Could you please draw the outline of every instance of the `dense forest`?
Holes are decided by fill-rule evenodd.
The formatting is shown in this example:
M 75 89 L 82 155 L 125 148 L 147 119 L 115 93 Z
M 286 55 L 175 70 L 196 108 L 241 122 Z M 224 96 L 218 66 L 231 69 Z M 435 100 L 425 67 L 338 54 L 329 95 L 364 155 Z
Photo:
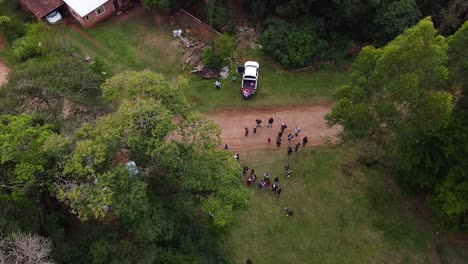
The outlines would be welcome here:
M 31 254 L 38 256 L 37 263 L 232 263 L 220 251 L 215 240 L 229 229 L 236 211 L 249 207 L 249 195 L 238 179 L 240 166 L 230 153 L 220 150 L 220 129 L 203 115 L 192 110 L 184 92 L 189 86 L 189 81 L 181 76 L 173 83 L 157 73 L 128 71 L 108 78 L 102 74 L 106 66 L 98 62 L 91 65 L 76 56 L 80 50 L 54 40 L 51 29 L 38 23 L 20 24 L 3 16 L 0 20 L 1 33 L 11 44 L 20 66 L 13 69 L 0 92 L 0 234 L 5 238 L 0 245 L 0 263 L 12 263 Z M 425 193 L 441 224 L 447 229 L 464 232 L 468 229 L 468 82 L 468 3 L 462 0 L 401 0 L 395 1 L 293 0 L 287 1 L 248 0 L 239 1 L 243 14 L 259 32 L 259 42 L 265 55 L 278 62 L 285 68 L 299 68 L 325 61 L 346 65 L 352 60 L 349 84 L 334 92 L 337 103 L 327 118 L 328 125 L 341 125 L 340 144 L 358 146 L 362 163 L 378 162 L 393 173 L 404 190 L 413 193 Z M 181 6 L 201 10 L 209 23 L 218 29 L 233 37 L 235 22 L 230 20 L 228 0 L 185 1 L 157 0 L 141 0 L 149 8 L 170 11 Z M 19 248 L 21 242 L 35 246 Z M 208 212 L 213 212 L 215 217 L 209 220 Z

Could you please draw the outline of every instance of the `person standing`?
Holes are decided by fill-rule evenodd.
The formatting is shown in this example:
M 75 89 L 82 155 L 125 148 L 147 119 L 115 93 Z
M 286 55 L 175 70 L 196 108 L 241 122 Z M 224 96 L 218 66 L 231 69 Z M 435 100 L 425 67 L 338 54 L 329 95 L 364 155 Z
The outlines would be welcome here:
M 299 134 L 301 130 L 300 127 L 296 127 L 295 130 L 295 136 L 297 137 Z
M 301 143 L 299 141 L 295 146 L 295 152 L 298 152 L 298 150 L 300 146 Z
M 253 127 L 253 132 L 255 135 L 257 131 L 257 127 Z
M 231 78 L 232 83 L 235 84 L 237 80 L 237 77 L 234 73 Z
M 220 90 L 221 86 L 220 88 L 221 85 L 219 80 L 216 80 L 215 83 L 216 89 L 219 90 Z
M 283 131 L 282 131 L 278 133 L 278 137 L 281 138 L 283 134 Z
M 249 133 L 249 130 L 246 126 L 245 128 L 245 137 L 247 137 Z
M 248 177 L 246 181 L 247 186 L 250 187 L 252 182 L 252 178 L 250 177 Z
M 305 136 L 302 141 L 303 141 L 303 147 L 305 147 L 308 142 L 308 140 L 307 136 Z
M 269 181 L 270 175 L 268 171 L 267 170 L 264 174 L 264 179 L 265 181 Z
M 284 209 L 288 217 L 289 216 L 293 216 L 293 210 L 287 207 L 284 208 Z
M 291 141 L 293 138 L 293 136 L 291 132 L 289 135 L 288 133 L 288 141 Z
M 270 136 L 267 140 L 268 144 L 272 143 L 271 142 L 271 140 Z
M 292 170 L 291 168 L 288 168 L 287 173 L 287 178 L 289 178 L 291 176 Z
M 262 189 L 264 185 L 264 184 L 263 180 L 261 180 L 258 185 L 259 189 Z
M 268 121 L 268 123 L 267 127 L 272 127 L 274 121 L 273 117 L 270 117 Z
M 252 180 L 255 185 L 257 178 L 257 177 L 254 173 L 252 176 Z
M 234 157 L 238 162 L 240 157 L 238 153 L 237 152 L 234 156 Z
M 287 154 L 289 157 L 292 152 L 293 152 L 291 146 L 288 146 L 287 149 Z
M 276 176 L 274 179 L 274 183 L 277 185 L 279 185 L 279 178 Z
M 216 217 L 213 215 L 215 214 L 210 211 L 208 214 L 209 220 L 210 222 L 214 221 L 214 217 Z
M 250 173 L 250 177 L 252 177 L 253 176 L 255 172 L 254 169 L 251 169 Z
M 276 141 L 277 147 L 280 147 L 281 143 L 281 139 L 279 136 Z
M 276 193 L 278 187 L 276 183 L 275 182 L 272 186 L 272 192 Z
M 224 150 L 229 150 L 229 146 L 226 144 L 225 143 Z
M 276 198 L 280 198 L 279 197 L 282 191 L 281 187 L 280 190 L 279 188 L 276 192 Z

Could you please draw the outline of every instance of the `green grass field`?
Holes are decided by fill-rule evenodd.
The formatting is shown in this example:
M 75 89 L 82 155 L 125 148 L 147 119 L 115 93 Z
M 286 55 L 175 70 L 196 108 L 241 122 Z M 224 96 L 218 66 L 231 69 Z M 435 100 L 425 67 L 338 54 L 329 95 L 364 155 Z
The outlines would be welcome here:
M 216 90 L 214 84 L 214 80 L 198 80 L 198 78 L 192 78 L 190 89 L 188 93 L 189 98 L 193 103 L 196 109 L 204 112 L 228 109 L 263 107 L 281 107 L 297 105 L 311 104 L 315 102 L 331 100 L 331 96 L 337 87 L 347 82 L 348 73 L 336 72 L 331 70 L 309 71 L 298 73 L 290 73 L 275 68 L 266 60 L 260 59 L 260 69 L 259 86 L 256 94 L 247 103 L 242 100 L 240 89 L 240 82 L 241 76 L 238 77 L 238 81 L 234 84 L 228 79 L 222 81 L 221 88 L 221 92 Z
M 289 157 L 282 151 L 256 151 L 243 155 L 241 163 L 255 169 L 257 176 L 267 170 L 274 176 L 280 176 L 280 186 L 283 190 L 280 198 L 276 199 L 270 189 L 266 191 L 252 185 L 251 190 L 253 199 L 250 207 L 246 211 L 240 212 L 234 226 L 222 240 L 224 251 L 237 263 L 244 263 L 248 257 L 256 264 L 295 263 L 440 263 L 434 258 L 438 248 L 442 263 L 464 263 L 462 251 L 438 241 L 433 233 L 415 216 L 410 204 L 405 196 L 399 193 L 389 177 L 375 170 L 360 169 L 351 176 L 342 174 L 340 165 L 352 159 L 352 151 L 342 149 L 338 150 L 322 147 L 304 150 Z M 282 169 L 282 165 L 289 162 L 293 168 L 292 178 L 286 178 Z M 294 210 L 294 216 L 288 217 L 283 210 L 286 205 Z
M 177 40 L 172 37 L 172 32 L 167 27 L 159 27 L 150 15 L 143 15 L 141 16 L 134 16 L 125 21 L 120 22 L 116 20 L 118 18 L 111 19 L 91 29 L 80 29 L 83 33 L 66 26 L 62 26 L 57 29 L 63 39 L 78 47 L 84 54 L 101 60 L 116 73 L 126 70 L 149 70 L 160 73 L 169 78 L 175 78 L 180 72 L 181 65 L 180 60 L 182 51 Z M 90 37 L 84 37 L 85 34 Z

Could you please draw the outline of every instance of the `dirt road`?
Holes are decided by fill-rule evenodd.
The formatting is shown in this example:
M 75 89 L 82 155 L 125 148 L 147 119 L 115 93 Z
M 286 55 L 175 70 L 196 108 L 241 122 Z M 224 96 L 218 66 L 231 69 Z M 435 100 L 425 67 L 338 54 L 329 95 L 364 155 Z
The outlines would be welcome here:
M 281 123 L 285 122 L 288 127 L 282 137 L 282 143 L 280 149 L 285 150 L 289 143 L 293 148 L 296 142 L 302 142 L 302 137 L 307 136 L 309 141 L 308 146 L 319 145 L 323 143 L 324 137 L 334 137 L 337 132 L 337 128 L 327 128 L 324 117 L 331 109 L 332 103 L 318 105 L 279 109 L 275 108 L 270 109 L 223 111 L 222 112 L 209 114 L 208 117 L 219 125 L 222 131 L 222 146 L 227 143 L 232 151 L 241 153 L 249 150 L 258 149 L 276 149 L 276 137 L 280 131 Z M 301 127 L 301 134 L 290 142 L 286 139 L 289 133 L 294 134 L 294 130 L 296 126 Z M 258 117 L 263 121 L 261 128 L 257 128 L 257 133 L 253 135 L 253 128 Z M 273 128 L 266 128 L 270 116 L 274 118 Z M 250 132 L 248 137 L 244 137 L 244 127 L 249 127 Z M 266 143 L 269 136 L 271 139 L 271 144 Z

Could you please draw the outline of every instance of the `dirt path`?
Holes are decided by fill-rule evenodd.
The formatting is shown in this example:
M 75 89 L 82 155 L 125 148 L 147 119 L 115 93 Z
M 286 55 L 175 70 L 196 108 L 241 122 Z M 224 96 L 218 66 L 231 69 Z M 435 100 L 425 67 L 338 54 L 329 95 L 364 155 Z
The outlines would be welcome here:
M 335 137 L 338 128 L 327 128 L 324 117 L 331 109 L 332 103 L 318 105 L 297 107 L 298 108 L 269 109 L 225 111 L 217 113 L 208 114 L 208 118 L 214 121 L 220 126 L 221 130 L 222 146 L 227 143 L 232 151 L 241 153 L 249 150 L 260 149 L 276 149 L 276 138 L 280 130 L 281 123 L 285 122 L 288 127 L 282 137 L 282 143 L 280 149 L 284 151 L 289 144 L 293 147 L 296 142 L 302 142 L 302 137 L 307 136 L 309 140 L 308 146 L 320 145 L 324 142 L 324 137 Z M 301 130 L 299 137 L 293 139 L 290 143 L 287 140 L 287 134 L 294 133 L 295 126 L 299 126 Z M 262 127 L 257 129 L 257 133 L 253 134 L 253 128 L 258 117 L 263 121 Z M 269 117 L 274 117 L 273 128 L 266 128 Z M 244 128 L 249 127 L 250 132 L 248 137 L 244 137 Z M 266 143 L 269 136 L 271 139 L 271 144 Z
M 0 63 L 0 85 L 4 84 L 5 82 L 6 84 L 7 78 L 6 80 L 7 75 L 10 71 L 10 70 L 1 60 Z

